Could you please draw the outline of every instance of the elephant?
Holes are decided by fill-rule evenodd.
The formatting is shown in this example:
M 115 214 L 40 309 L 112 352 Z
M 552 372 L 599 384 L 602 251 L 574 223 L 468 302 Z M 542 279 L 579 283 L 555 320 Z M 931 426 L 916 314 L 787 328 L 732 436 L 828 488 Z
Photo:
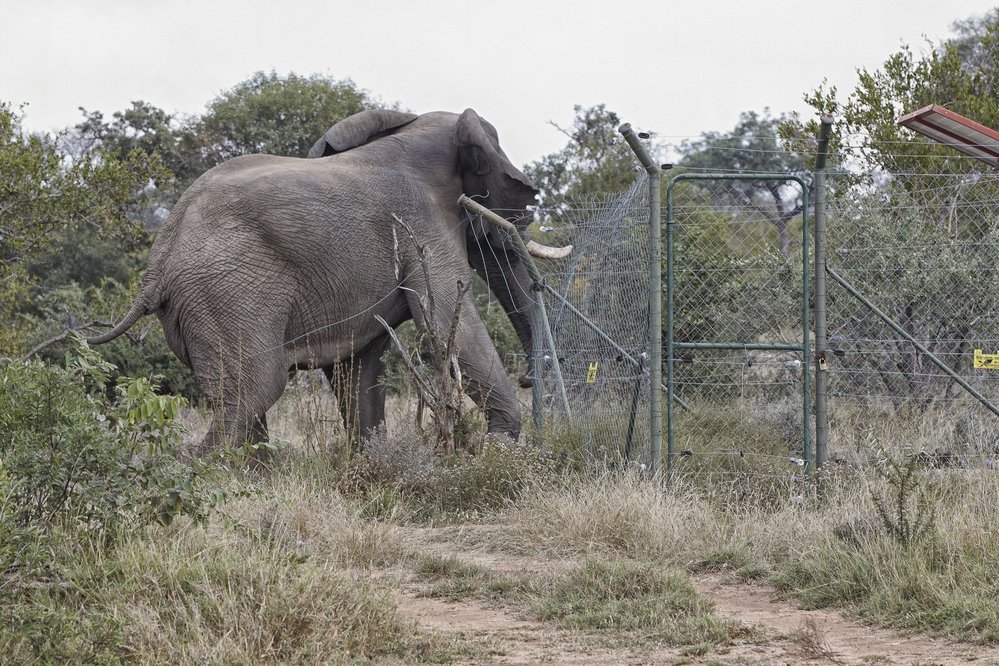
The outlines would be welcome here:
M 150 249 L 146 272 L 138 295 L 123 319 L 106 333 L 88 338 L 92 345 L 118 338 L 142 316 L 156 313 L 172 351 L 193 370 L 214 414 L 200 451 L 268 440 L 266 412 L 284 392 L 290 369 L 322 368 L 337 394 L 337 402 L 354 449 L 385 417 L 382 356 L 391 338 L 376 316 L 393 328 L 412 318 L 423 331 L 431 328 L 417 305 L 433 288 L 434 322 L 451 322 L 461 299 L 455 340 L 465 389 L 484 411 L 488 434 L 516 441 L 522 425 L 517 395 L 466 289 L 472 269 L 485 279 L 529 354 L 531 347 L 531 281 L 524 261 L 513 251 L 512 236 L 465 212 L 457 203 L 462 193 L 506 217 L 525 240 L 538 190 L 501 150 L 496 129 L 472 110 L 420 114 L 375 108 L 353 115 L 332 126 L 304 158 L 255 155 L 239 156 L 204 173 L 178 200 Z M 537 256 L 559 256 L 559 251 L 529 242 Z M 433 259 L 426 273 L 418 258 L 423 247 Z

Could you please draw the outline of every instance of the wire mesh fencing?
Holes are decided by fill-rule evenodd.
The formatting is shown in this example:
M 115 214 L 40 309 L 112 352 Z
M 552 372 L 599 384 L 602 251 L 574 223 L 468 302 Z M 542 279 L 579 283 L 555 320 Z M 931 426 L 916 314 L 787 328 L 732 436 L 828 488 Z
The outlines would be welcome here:
M 575 249 L 568 259 L 543 265 L 545 275 L 544 295 L 561 377 L 557 375 L 549 349 L 542 371 L 545 422 L 549 438 L 566 438 L 564 445 L 613 462 L 630 461 L 640 465 L 649 463 L 649 353 L 649 219 L 648 180 L 643 174 L 628 191 L 618 195 L 549 203 L 537 211 L 541 235 L 554 244 L 572 243 Z
M 880 150 L 897 152 L 898 160 L 885 160 L 896 169 L 863 169 L 856 160 L 840 165 L 827 182 L 826 261 L 835 276 L 827 286 L 829 444 L 832 464 L 866 464 L 878 456 L 914 451 L 939 468 L 999 467 L 999 254 L 999 175 L 970 159 L 913 158 L 911 146 L 880 146 Z M 747 176 L 743 181 L 710 180 L 676 183 L 674 198 L 674 389 L 686 408 L 673 410 L 678 471 L 748 478 L 800 479 L 801 437 L 811 439 L 814 414 L 801 406 L 811 385 L 801 372 L 813 359 L 794 350 L 762 351 L 753 347 L 814 338 L 814 320 L 802 329 L 798 313 L 802 294 L 813 302 L 815 296 L 803 275 L 802 251 L 811 252 L 811 241 L 803 243 L 802 212 L 808 225 L 810 176 L 803 173 L 799 186 L 789 182 L 776 187 Z M 731 342 L 729 349 L 703 349 L 705 342 Z
M 678 399 L 673 411 L 674 473 L 723 476 L 737 483 L 751 480 L 755 484 L 768 477 L 786 483 L 801 478 L 805 460 L 807 383 L 803 291 L 806 287 L 807 234 L 801 218 L 807 203 L 806 184 L 791 177 L 775 175 L 753 177 L 700 174 L 677 175 L 670 186 L 667 206 L 672 224 L 672 287 L 673 389 Z
M 912 158 L 909 146 L 881 147 L 900 156 L 889 168 L 864 168 L 854 157 L 832 169 L 826 183 L 825 245 L 828 266 L 844 284 L 830 279 L 827 286 L 829 451 L 831 464 L 867 464 L 876 456 L 901 451 L 916 452 L 941 468 L 999 467 L 999 257 L 999 175 L 970 159 Z M 688 174 L 665 179 L 673 235 L 672 284 L 674 472 L 726 478 L 736 486 L 770 481 L 797 494 L 802 487 L 809 443 L 814 440 L 810 344 L 814 343 L 811 224 L 815 191 L 811 174 Z M 649 265 L 648 181 L 642 176 L 629 191 L 616 196 L 549 203 L 538 211 L 538 228 L 551 244 L 572 243 L 576 249 L 568 260 L 546 264 L 544 292 L 555 348 L 541 370 L 546 437 L 567 437 L 565 445 L 597 456 L 648 464 L 650 386 L 661 374 L 649 366 L 649 271 L 668 269 Z
M 962 387 L 959 382 L 936 363 L 937 359 L 993 405 L 999 405 L 999 369 L 975 363 L 976 349 L 985 355 L 999 353 L 999 175 L 972 159 L 952 158 L 941 167 L 940 159 L 907 160 L 906 170 L 854 174 L 845 169 L 830 179 L 827 245 L 828 266 L 895 322 L 895 328 L 831 280 L 828 299 L 830 395 L 830 444 L 834 457 L 875 445 L 903 446 L 922 451 L 935 466 L 946 467 L 994 467 L 999 450 L 999 417 Z M 900 156 L 913 152 L 901 145 L 893 148 Z

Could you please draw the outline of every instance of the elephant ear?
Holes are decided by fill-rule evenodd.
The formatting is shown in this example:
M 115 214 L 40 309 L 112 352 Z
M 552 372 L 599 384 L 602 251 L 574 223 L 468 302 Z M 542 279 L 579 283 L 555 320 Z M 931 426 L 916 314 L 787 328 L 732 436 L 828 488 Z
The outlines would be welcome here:
M 478 189 L 483 191 L 465 191 L 468 196 L 482 196 L 488 194 L 493 206 L 500 208 L 520 208 L 532 204 L 538 192 L 526 175 L 514 166 L 499 146 L 497 133 L 492 125 L 482 119 L 474 110 L 469 108 L 462 113 L 456 124 L 455 139 L 458 146 L 459 163 L 466 183 L 466 189 Z
M 308 153 L 309 158 L 325 157 L 337 153 L 343 152 L 369 142 L 374 137 L 407 124 L 419 117 L 415 114 L 380 109 L 378 110 L 368 110 L 352 115 L 331 127 L 320 140 L 315 143 Z

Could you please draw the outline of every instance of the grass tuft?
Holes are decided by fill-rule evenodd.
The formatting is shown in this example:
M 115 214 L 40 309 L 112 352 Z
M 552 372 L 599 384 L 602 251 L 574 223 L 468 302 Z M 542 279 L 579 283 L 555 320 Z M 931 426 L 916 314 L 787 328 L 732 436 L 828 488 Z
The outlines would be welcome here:
M 723 644 L 746 632 L 739 624 L 721 619 L 714 615 L 712 603 L 697 594 L 687 575 L 653 565 L 589 559 L 577 568 L 540 584 L 532 607 L 539 619 L 554 621 L 567 628 L 586 630 L 642 631 L 658 642 L 671 645 Z

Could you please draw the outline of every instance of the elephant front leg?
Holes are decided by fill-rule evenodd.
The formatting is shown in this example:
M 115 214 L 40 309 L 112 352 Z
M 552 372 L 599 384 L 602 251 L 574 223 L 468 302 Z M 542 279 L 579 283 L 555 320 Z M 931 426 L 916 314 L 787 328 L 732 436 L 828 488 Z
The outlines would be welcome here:
M 383 354 L 390 340 L 387 334 L 376 339 L 347 359 L 322 368 L 336 396 L 347 435 L 351 455 L 358 453 L 363 449 L 363 440 L 385 421 L 385 388 L 381 380 L 384 370 Z
M 469 395 L 485 412 L 488 434 L 515 441 L 519 438 L 521 427 L 521 411 L 519 401 L 499 357 L 482 325 L 482 335 L 470 334 L 467 340 L 460 343 L 458 359 L 465 379 L 465 388 Z

